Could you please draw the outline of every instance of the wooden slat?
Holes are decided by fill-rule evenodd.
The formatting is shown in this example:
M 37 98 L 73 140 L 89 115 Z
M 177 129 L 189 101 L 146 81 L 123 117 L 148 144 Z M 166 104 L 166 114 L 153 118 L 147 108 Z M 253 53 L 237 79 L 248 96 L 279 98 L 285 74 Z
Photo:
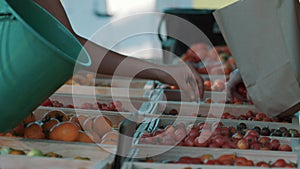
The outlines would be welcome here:
M 39 107 L 33 112 L 35 116 L 36 121 L 37 120 L 42 120 L 44 116 L 45 113 L 56 110 L 62 111 L 67 114 L 85 115 L 91 117 L 95 117 L 99 115 L 103 115 L 108 117 L 111 121 L 113 126 L 119 126 L 119 125 L 126 117 L 127 119 L 135 115 L 131 112 L 111 112 L 103 111 L 99 112 L 98 110 L 88 110 L 80 109 L 75 110 L 75 109 L 62 108 L 44 107 Z M 144 115 L 140 115 L 138 121 L 141 122 L 143 121 L 146 116 Z
M 42 151 L 44 153 L 50 152 L 54 152 L 59 154 L 66 158 L 73 158 L 77 156 L 88 157 L 93 161 L 105 160 L 110 159 L 112 162 L 112 158 L 110 152 L 115 152 L 116 150 L 116 146 L 100 145 L 93 144 L 89 143 L 69 142 L 58 141 L 48 140 L 28 139 L 18 138 L 4 137 L 0 137 L 0 146 L 6 146 L 17 149 L 25 150 L 38 149 Z
M 0 137 L 0 147 L 7 146 L 12 148 L 21 150 L 28 151 L 32 149 L 38 149 L 45 153 L 52 152 L 57 153 L 63 156 L 62 160 L 61 158 L 40 157 L 31 157 L 24 155 L 0 155 L 0 168 L 11 169 L 39 169 L 43 168 L 56 169 L 91 169 L 96 167 L 102 169 L 107 169 L 112 162 L 114 158 L 112 154 L 116 152 L 116 147 L 114 146 L 101 145 L 101 146 L 95 144 L 68 142 L 70 143 L 60 141 L 46 140 L 29 139 L 6 137 Z M 77 160 L 73 158 L 77 156 L 86 157 L 92 159 L 90 161 L 82 160 Z
M 93 169 L 97 166 L 97 162 L 79 160 L 65 159 L 50 158 L 40 157 L 32 157 L 20 156 L 4 155 L 0 155 L 0 168 L 7 169 Z M 99 164 L 97 168 L 102 169 L 107 169 L 109 164 L 105 163 L 107 164 Z
M 54 94 L 49 98 L 52 100 L 56 100 L 66 105 L 70 104 L 76 106 L 74 107 L 78 107 L 81 105 L 85 103 L 89 103 L 93 104 L 97 102 L 102 103 L 108 104 L 111 102 L 116 101 L 120 101 L 122 104 L 122 110 L 119 111 L 126 112 L 133 112 L 148 113 L 152 108 L 153 104 L 154 103 L 143 100 L 135 100 L 121 99 L 115 98 L 117 99 L 112 99 L 106 98 L 96 97 L 84 95 L 79 95 L 61 94 Z
M 133 79 L 132 81 L 128 79 L 116 79 L 112 80 L 112 79 L 105 78 L 99 79 L 101 78 L 96 78 L 95 80 L 95 84 L 96 86 L 105 87 L 123 88 L 125 88 L 129 87 L 133 89 L 153 89 L 154 87 L 154 82 L 151 80 L 143 80 Z
M 100 96 L 104 98 L 113 98 L 111 97 L 120 98 L 125 98 L 145 100 L 150 100 L 154 93 L 154 91 L 150 90 L 137 89 L 117 88 L 104 87 L 86 86 L 77 86 L 67 85 L 63 85 L 62 87 L 58 89 L 55 93 L 66 94 L 70 94 L 85 95 L 96 96 L 94 95 Z
M 167 101 L 169 102 L 163 101 L 159 101 L 158 104 L 156 112 L 158 112 L 155 114 L 160 114 L 164 111 L 168 112 L 173 109 L 177 110 L 184 116 L 193 116 L 200 113 L 201 115 L 206 116 L 210 110 L 216 112 L 220 113 L 221 112 L 228 112 L 236 116 L 247 113 L 250 110 L 256 112 L 257 112 L 257 110 L 254 106 L 250 105 L 242 105 L 222 104 L 213 104 L 201 103 L 199 104 L 191 102 L 177 102 Z M 179 111 L 180 110 L 181 107 L 181 111 Z
M 132 157 L 152 157 L 156 163 L 149 163 L 137 162 L 136 158 L 132 159 L 132 161 L 128 162 L 124 165 L 123 169 L 129 168 L 160 168 L 164 167 L 164 169 L 169 168 L 175 168 L 182 169 L 185 167 L 191 166 L 193 168 L 201 168 L 212 167 L 212 169 L 226 168 L 231 169 L 229 168 L 236 169 L 241 168 L 240 166 L 234 167 L 236 166 L 215 166 L 199 165 L 177 164 L 166 164 L 160 163 L 164 160 L 168 160 L 175 161 L 179 159 L 179 158 L 183 156 L 198 157 L 205 154 L 212 154 L 216 158 L 222 155 L 235 153 L 238 157 L 244 157 L 255 162 L 264 161 L 268 162 L 271 161 L 273 162 L 278 159 L 285 159 L 286 161 L 297 162 L 297 153 L 293 152 L 284 152 L 276 153 L 272 151 L 266 151 L 246 150 L 224 149 L 197 148 L 193 147 L 177 147 L 155 146 L 138 146 L 136 151 L 132 155 Z

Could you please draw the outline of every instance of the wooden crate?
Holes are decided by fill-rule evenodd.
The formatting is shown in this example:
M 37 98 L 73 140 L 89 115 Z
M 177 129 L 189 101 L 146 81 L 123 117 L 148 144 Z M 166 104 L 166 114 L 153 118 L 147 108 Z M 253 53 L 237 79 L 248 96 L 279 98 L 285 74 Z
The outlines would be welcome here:
M 122 103 L 122 107 L 120 111 L 121 112 L 137 112 L 141 114 L 147 114 L 152 110 L 155 103 L 154 102 L 150 102 L 143 100 L 137 100 L 117 99 L 112 99 L 99 97 L 95 97 L 82 95 L 59 94 L 53 94 L 50 98 L 51 101 L 56 100 L 66 105 L 70 104 L 75 106 L 76 107 L 81 107 L 79 106 L 85 103 L 89 103 L 93 104 L 97 102 L 102 103 L 108 104 L 114 101 L 119 101 Z M 85 109 L 80 109 L 83 110 L 87 110 Z M 100 111 L 95 110 L 98 112 Z
M 136 162 L 130 163 L 132 162 L 125 162 L 122 168 L 123 169 L 188 169 L 186 168 L 193 169 L 267 169 L 263 167 L 251 167 L 233 166 L 229 166 L 211 165 L 198 165 L 180 164 L 172 164 L 154 163 L 150 163 Z M 284 169 L 282 168 L 275 168 L 278 169 Z
M 223 104 L 219 104 L 215 103 L 210 104 L 201 102 L 200 104 L 192 102 L 186 102 L 166 101 L 158 101 L 157 104 L 155 114 L 161 114 L 165 111 L 168 112 L 173 109 L 180 110 L 181 107 L 181 111 L 179 111 L 181 116 L 195 116 L 195 114 L 200 114 L 203 116 L 207 116 L 209 111 L 210 110 L 214 110 L 214 112 L 228 112 L 237 116 L 240 115 L 247 113 L 250 110 L 254 112 L 255 112 L 259 111 L 252 105 L 243 105 Z
M 88 110 L 80 109 L 75 110 L 75 109 L 64 108 L 44 107 L 40 106 L 35 110 L 33 112 L 36 120 L 42 120 L 44 116 L 47 112 L 54 111 L 61 111 L 68 115 L 83 115 L 91 117 L 95 117 L 99 115 L 103 115 L 109 118 L 112 123 L 113 128 L 117 130 L 120 124 L 125 118 L 129 119 L 136 115 L 135 113 L 131 112 L 115 112 L 103 111 L 99 112 L 98 110 Z M 138 115 L 138 121 L 141 122 L 147 117 L 145 114 L 142 114 Z
M 256 126 L 261 127 L 269 127 L 269 129 L 276 129 L 280 127 L 285 127 L 288 129 L 297 129 L 300 133 L 300 125 L 291 123 L 286 123 L 270 122 L 256 121 L 240 120 L 220 119 L 210 118 L 196 117 L 190 118 L 192 117 L 183 116 L 178 118 L 171 116 L 152 116 L 152 123 L 155 123 L 157 127 L 161 126 L 165 126 L 175 124 L 183 123 L 187 125 L 190 124 L 197 124 L 203 122 L 213 123 L 218 122 L 222 122 L 226 127 L 231 126 L 235 127 L 239 124 L 241 123 L 245 123 L 250 129 Z M 158 118 L 153 118 L 153 117 L 157 117 Z M 146 116 L 149 117 L 149 115 Z
M 276 129 L 283 126 L 287 128 L 288 129 L 295 129 L 300 130 L 300 126 L 296 124 L 279 123 L 267 122 L 269 123 L 264 122 L 250 121 L 245 121 L 221 119 L 220 121 L 218 119 L 208 118 L 192 118 L 188 117 L 172 118 L 159 117 L 155 118 L 151 118 L 146 120 L 148 122 L 147 125 L 141 125 L 141 126 L 137 131 L 136 136 L 140 137 L 134 141 L 134 147 L 143 147 L 143 146 L 155 148 L 160 147 L 159 149 L 164 148 L 162 147 L 171 148 L 175 146 L 164 145 L 144 144 L 140 143 L 141 136 L 146 132 L 152 133 L 161 127 L 165 128 L 166 126 L 171 125 L 175 125 L 180 123 L 184 123 L 187 126 L 191 124 L 197 124 L 203 122 L 213 123 L 217 122 L 222 122 L 224 126 L 228 126 L 227 127 L 231 126 L 236 127 L 240 122 L 244 122 L 250 129 L 256 126 L 263 127 L 268 127 L 271 129 Z M 293 148 L 295 147 L 300 145 L 300 138 L 284 137 L 269 137 L 272 139 L 277 139 L 279 140 L 281 144 L 288 144 L 292 147 L 294 152 L 297 151 Z M 233 149 L 235 151 L 254 151 L 250 149 L 245 150 Z M 189 147 L 183 146 L 181 147 L 188 149 L 189 149 Z M 191 147 L 194 149 L 198 149 L 200 147 Z M 220 150 L 224 150 L 221 148 L 217 149 Z M 279 151 L 272 151 L 277 153 Z M 263 151 L 265 150 L 259 150 L 260 151 L 258 152 Z M 211 149 L 213 148 L 208 148 Z M 266 151 L 269 152 L 271 151 Z
M 129 87 L 133 89 L 142 89 L 149 90 L 154 89 L 154 81 L 152 80 L 150 80 L 134 79 L 131 81 L 127 79 L 116 79 L 112 80 L 111 78 L 96 78 L 95 81 L 95 86 L 106 87 L 121 88 L 125 88 Z
M 118 88 L 103 87 L 93 86 L 81 86 L 63 85 L 62 87 L 58 89 L 55 93 L 62 94 L 85 95 L 92 97 L 111 98 L 139 100 L 143 100 L 147 101 L 151 100 L 156 99 L 158 94 L 163 93 L 161 89 L 150 90 L 138 89 Z
M 297 163 L 297 153 L 293 152 L 289 152 L 271 153 L 268 151 L 243 150 L 225 149 L 219 149 L 199 148 L 187 147 L 189 148 L 183 147 L 167 147 L 159 146 L 155 147 L 149 146 L 144 146 L 142 147 L 137 147 L 131 154 L 131 158 L 124 164 L 123 169 L 132 168 L 140 169 L 145 168 L 170 168 L 183 169 L 186 167 L 199 168 L 218 169 L 222 168 L 229 169 L 233 169 L 246 168 L 244 169 L 255 168 L 253 167 L 229 166 L 224 166 L 212 165 L 214 166 L 204 165 L 174 164 L 163 163 L 164 160 L 176 161 L 181 157 L 185 156 L 194 157 L 198 157 L 205 154 L 210 154 L 217 158 L 222 155 L 227 154 L 235 154 L 239 157 L 245 157 L 250 160 L 252 160 L 256 163 L 260 161 L 264 161 L 268 162 L 270 161 L 274 162 L 278 159 L 283 159 L 288 162 L 292 162 Z M 154 163 L 139 162 L 140 159 L 144 159 L 146 157 L 151 157 L 154 161 Z
M 98 165 L 99 167 L 104 168 L 108 168 L 112 162 L 114 157 L 108 150 L 115 152 L 116 146 L 109 146 L 101 145 L 104 147 L 101 147 L 95 144 L 79 143 L 71 142 L 67 142 L 48 140 L 27 139 L 6 137 L 0 137 L 0 146 L 7 146 L 15 149 L 24 150 L 38 149 L 45 153 L 52 152 L 57 153 L 63 156 L 63 159 L 44 157 L 31 157 L 23 155 L 0 155 L 0 168 L 26 168 L 30 169 L 37 168 L 56 168 L 68 168 L 72 169 L 76 168 L 80 169 L 87 168 L 85 169 L 91 168 L 91 169 Z M 90 161 L 78 160 L 72 159 L 77 156 L 86 157 L 90 158 Z

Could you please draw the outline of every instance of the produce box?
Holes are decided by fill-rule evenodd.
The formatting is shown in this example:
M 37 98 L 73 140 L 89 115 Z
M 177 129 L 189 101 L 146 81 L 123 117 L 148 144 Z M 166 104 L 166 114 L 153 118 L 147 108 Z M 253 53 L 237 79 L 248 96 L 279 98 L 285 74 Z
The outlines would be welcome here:
M 105 111 L 101 112 L 101 113 L 95 110 L 77 110 L 65 108 L 60 108 L 44 107 L 40 107 L 33 111 L 33 115 L 34 114 L 36 120 L 43 120 L 44 117 L 50 112 L 56 111 L 65 113 L 68 117 L 72 118 L 74 116 L 85 116 L 88 118 L 96 117 L 100 115 L 102 115 L 108 117 L 112 124 L 113 129 L 118 130 L 120 122 L 121 123 L 125 118 L 129 118 L 134 115 L 133 114 L 132 112 L 113 112 Z M 79 123 L 84 123 L 83 121 Z
M 155 83 L 155 81 L 151 80 L 143 80 L 133 79 L 132 81 L 124 79 L 113 79 L 115 80 L 109 79 L 101 79 L 97 78 L 96 80 L 95 78 L 95 86 L 105 87 L 122 88 L 127 88 L 129 85 L 129 88 L 134 89 L 142 89 L 149 90 L 154 89 Z
M 111 145 L 115 146 L 118 144 L 119 132 L 118 132 L 120 123 L 126 118 L 130 119 L 130 118 L 138 116 L 138 121 L 143 121 L 145 114 L 151 113 L 152 109 L 152 102 L 122 100 L 114 101 L 107 99 L 96 99 L 86 96 L 76 96 L 57 94 L 53 94 L 43 105 L 39 107 L 10 131 L 6 133 L 0 133 L 0 136 L 9 136 L 33 139 L 58 140 L 68 142 L 83 142 L 85 143 Z M 97 106 L 96 108 L 92 106 Z
M 47 103 L 40 105 L 44 107 L 46 106 L 51 107 L 59 107 L 63 109 L 76 109 L 95 110 L 99 113 L 97 110 L 99 109 L 103 111 L 116 112 L 137 112 L 141 114 L 145 114 L 149 113 L 152 109 L 155 103 L 153 102 L 148 102 L 144 100 L 138 100 L 116 99 L 111 99 L 103 97 L 97 96 L 91 97 L 93 96 L 81 95 L 59 94 L 54 94 L 49 98 L 52 103 L 47 104 Z M 91 113 L 94 111 L 90 111 Z
M 168 147 L 181 146 L 187 148 L 191 147 L 195 149 L 200 148 L 228 149 L 236 149 L 235 151 L 243 150 L 250 151 L 256 150 L 263 151 L 275 151 L 286 152 L 295 151 L 294 147 L 299 144 L 300 130 L 300 126 L 294 124 L 248 121 L 234 121 L 226 119 L 222 119 L 220 120 L 212 118 L 195 118 L 188 117 L 172 118 L 160 117 L 162 118 L 153 119 L 148 125 L 144 125 L 144 131 L 140 129 L 140 139 L 135 142 L 135 147 L 145 146 L 149 146 L 154 148 L 159 147 Z
M 84 72 L 80 72 L 76 74 L 70 79 L 70 80 L 65 83 L 65 85 L 85 86 L 92 86 L 107 87 L 122 88 L 126 88 L 128 87 L 138 89 L 146 89 L 151 90 L 149 89 L 154 89 L 155 81 L 150 80 L 138 79 L 130 79 L 122 77 L 118 77 L 113 79 L 112 81 L 112 77 L 108 77 L 104 78 L 105 77 L 99 78 L 101 77 L 95 77 L 95 74 L 91 73 Z
M 219 104 L 221 103 L 235 105 L 253 105 L 252 103 L 248 101 L 244 101 L 236 100 L 229 102 L 230 101 L 226 101 L 226 92 L 209 91 L 205 91 L 204 93 L 204 97 L 200 99 L 203 103 L 212 103 Z M 165 89 L 164 92 L 167 101 L 181 101 L 181 91 L 176 89 Z
M 161 114 L 169 112 L 172 110 L 177 110 L 179 113 L 180 107 L 181 109 L 181 115 L 186 116 L 194 116 L 198 114 L 202 116 L 207 116 L 209 111 L 211 108 L 215 108 L 217 110 L 222 110 L 222 108 L 224 108 L 223 112 L 228 112 L 232 114 L 237 115 L 245 114 L 249 111 L 257 112 L 258 110 L 252 105 L 239 105 L 225 104 L 211 103 L 213 104 L 208 103 L 200 102 L 200 104 L 192 102 L 187 102 L 167 101 L 158 101 L 157 108 L 155 114 Z
M 173 168 L 179 169 L 198 168 L 217 169 L 221 168 L 230 169 L 248 168 L 252 168 L 256 165 L 264 167 L 263 164 L 273 167 L 277 166 L 276 168 L 282 164 L 284 159 L 285 164 L 281 166 L 283 167 L 291 164 L 292 168 L 296 168 L 295 164 L 297 163 L 297 154 L 295 153 L 285 152 L 278 154 L 265 151 L 237 151 L 228 149 L 226 150 L 209 149 L 201 148 L 203 149 L 187 148 L 175 147 L 171 149 L 167 148 L 159 147 L 155 148 L 151 147 L 141 147 L 133 151 L 131 155 L 132 157 L 124 164 L 123 169 L 130 168 L 142 169 L 147 168 Z M 259 166 L 254 168 L 260 168 Z
M 288 118 L 284 118 L 268 117 L 262 112 L 258 112 L 254 105 L 235 105 L 231 104 L 205 103 L 202 102 L 199 104 L 191 102 L 187 102 L 165 101 L 158 101 L 154 108 L 153 114 L 159 115 L 176 116 L 204 117 L 208 117 L 213 118 L 220 117 L 225 119 L 240 120 L 258 121 L 269 122 L 279 122 L 292 123 L 299 124 L 298 115 L 293 116 Z
M 253 169 L 253 168 L 257 169 L 261 169 L 270 168 L 268 167 L 251 167 L 233 166 L 229 166 L 211 165 L 200 165 L 182 164 L 173 164 L 155 163 L 136 162 L 131 163 L 127 162 L 125 162 L 122 168 L 123 169 Z M 277 167 L 275 168 L 278 169 L 284 169 L 279 167 Z M 286 168 L 290 168 L 292 167 L 288 167 Z M 293 165 L 292 163 L 291 165 Z M 293 168 L 295 168 L 294 166 Z
M 34 120 L 30 121 L 30 123 L 25 122 L 21 123 L 17 126 L 10 132 L 12 136 L 17 136 L 27 138 L 41 139 L 56 140 L 62 140 L 68 142 L 82 142 L 94 144 L 112 145 L 115 146 L 118 144 L 119 136 L 119 127 L 121 123 L 125 119 L 130 119 L 134 117 L 134 116 L 138 118 L 137 120 L 141 122 L 144 120 L 144 115 L 138 115 L 138 113 L 128 112 L 114 112 L 106 111 L 100 112 L 97 110 L 71 109 L 69 108 L 45 107 L 41 106 L 33 112 L 33 116 Z M 55 130 L 54 128 L 58 128 L 56 132 L 60 133 L 65 131 L 69 132 L 70 137 L 66 138 L 61 136 L 58 138 L 53 134 Z M 72 129 L 70 132 L 70 124 L 77 126 L 77 131 L 79 130 L 79 134 L 76 138 L 72 139 L 74 134 L 78 133 Z M 41 127 L 35 126 L 35 128 L 31 126 L 36 124 Z M 65 126 L 58 127 L 63 124 Z
M 95 144 L 89 144 L 69 143 L 54 141 L 35 140 L 15 138 L 0 137 L 0 145 L 1 149 L 0 166 L 2 168 L 14 169 L 15 168 L 37 169 L 44 168 L 55 169 L 59 168 L 70 169 L 92 169 L 96 167 L 99 168 L 108 169 L 112 162 L 114 157 L 107 151 L 100 147 Z M 21 151 L 25 154 L 20 154 Z
M 94 96 L 104 98 L 119 98 L 135 100 L 141 100 L 148 101 L 157 99 L 160 94 L 161 96 L 162 90 L 160 89 L 148 90 L 144 89 L 118 88 L 103 87 L 93 86 L 81 86 L 63 85 L 62 87 L 58 89 L 55 93 L 62 94 L 85 95 L 92 97 Z

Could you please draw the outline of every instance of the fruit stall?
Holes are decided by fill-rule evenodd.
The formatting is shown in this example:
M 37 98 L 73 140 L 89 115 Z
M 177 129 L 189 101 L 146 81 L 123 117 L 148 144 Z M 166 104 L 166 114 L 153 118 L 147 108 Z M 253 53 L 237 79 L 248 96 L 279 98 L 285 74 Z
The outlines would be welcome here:
M 268 117 L 265 113 L 259 112 L 251 102 L 242 102 L 238 100 L 234 102 L 227 102 L 217 98 L 224 98 L 225 82 L 214 82 L 209 87 L 207 84 L 204 96 L 200 103 L 180 101 L 180 91 L 175 87 L 166 85 L 157 81 L 136 79 L 130 80 L 121 78 L 113 81 L 109 79 L 96 77 L 87 73 L 73 76 L 72 78 L 47 99 L 18 125 L 8 133 L 1 133 L 0 139 L 1 153 L 0 168 L 40 168 L 46 166 L 50 168 L 121 168 L 125 169 L 130 168 L 142 169 L 147 168 L 176 168 L 180 169 L 201 168 L 222 168 L 226 169 L 243 168 L 297 168 L 298 158 L 297 148 L 299 144 L 300 128 L 297 113 L 287 118 Z M 121 124 L 128 119 L 134 119 L 135 125 Z M 125 149 L 126 157 L 119 156 L 118 152 Z M 218 81 L 219 75 L 211 76 L 214 81 Z M 129 141 L 123 139 L 124 135 L 132 137 Z M 219 111 L 209 112 L 211 108 Z M 206 76 L 199 71 L 200 76 Z M 242 92 L 248 92 L 242 87 Z M 217 96 L 214 101 L 210 98 Z M 14 163 L 15 159 L 19 163 Z
M 226 101 L 226 83 L 230 78 L 229 74 L 237 67 L 231 53 L 227 47 L 217 48 L 218 56 L 208 57 L 206 68 L 198 67 L 198 73 L 204 80 L 204 97 L 198 102 L 182 101 L 181 92 L 178 87 L 151 80 L 135 79 L 98 77 L 88 72 L 81 72 L 75 75 L 57 90 L 37 108 L 10 131 L 5 133 L 0 133 L 0 168 L 16 168 L 33 169 L 38 168 L 91 169 L 95 168 L 100 169 L 164 169 L 194 169 L 198 168 L 205 169 L 292 168 L 297 168 L 300 144 L 300 132 L 299 117 L 297 111 L 291 116 L 283 118 L 269 117 L 263 112 L 259 112 L 250 100 L 241 100 L 234 98 L 230 101 Z M 237 89 L 240 94 L 246 96 L 248 91 L 242 82 Z M 191 58 L 188 52 L 182 57 L 182 61 L 187 61 Z M 214 64 L 220 59 L 223 64 Z M 207 74 L 213 72 L 212 76 Z
M 242 99 L 233 96 L 229 101 L 227 94 L 228 81 L 232 79 L 231 73 L 238 68 L 237 61 L 227 46 L 212 45 L 203 50 L 203 42 L 190 47 L 174 63 L 192 63 L 196 71 L 195 75 L 203 78 L 204 96 L 197 101 L 186 101 L 180 87 L 154 80 L 119 77 L 110 77 L 81 70 L 72 73 L 73 65 L 61 70 L 56 69 L 51 65 L 51 73 L 43 75 L 45 82 L 38 83 L 44 79 L 37 79 L 31 82 L 37 84 L 36 90 L 27 83 L 25 87 L 17 90 L 15 95 L 7 97 L 9 102 L 19 95 L 29 100 L 27 104 L 15 99 L 15 104 L 23 107 L 19 115 L 27 115 L 24 119 L 18 120 L 19 116 L 14 116 L 15 121 L 21 121 L 7 132 L 0 132 L 0 169 L 146 169 L 229 169 L 300 168 L 300 134 L 299 109 L 283 117 L 273 116 L 261 111 L 251 98 L 247 97 L 249 92 L 244 82 L 237 83 L 236 92 L 246 99 Z M 24 6 L 31 1 L 10 3 L 21 11 L 20 3 Z M 52 55 L 64 54 L 54 52 L 61 51 L 56 49 L 49 51 L 49 61 Z M 70 43 L 68 47 L 81 49 L 81 45 L 76 43 Z M 195 51 L 200 53 L 205 50 L 205 57 L 198 59 Z M 91 62 L 89 57 L 86 62 L 82 61 L 82 67 Z M 44 100 L 35 106 L 30 99 L 35 101 Z M 5 110 L 16 111 L 16 107 L 11 106 Z M 13 121 L 1 124 L 3 126 L 15 123 Z M 30 7 L 34 10 L 41 9 L 34 5 Z M 27 19 L 31 23 L 33 12 Z M 71 34 L 61 39 L 73 38 Z M 37 107 L 28 114 L 26 110 Z M 61 83 L 52 79 L 66 80 Z M 51 89 L 46 85 L 59 87 Z M 37 21 L 44 23 L 42 17 Z M 7 78 L 9 82 L 19 83 Z M 63 42 L 54 42 L 64 46 Z M 48 93 L 46 100 L 42 97 Z M 12 16 L 9 20 L 17 20 Z M 25 32 L 24 37 L 31 34 Z M 41 53 L 45 50 L 51 50 L 45 47 Z M 1 48 L 0 56 L 4 53 Z M 27 79 L 22 76 L 24 83 Z M 26 12 L 19 12 L 26 16 Z M 12 117 L 13 111 L 8 119 Z
M 198 68 L 198 74 L 205 79 L 204 84 L 205 90 L 204 97 L 198 102 L 181 101 L 181 92 L 177 87 L 151 80 L 118 78 L 114 79 L 98 77 L 88 72 L 81 72 L 76 74 L 10 131 L 5 133 L 0 133 L 0 168 L 19 168 L 30 169 L 41 168 L 86 169 L 164 169 L 220 169 L 298 168 L 300 141 L 300 129 L 298 111 L 291 116 L 283 118 L 273 117 L 268 117 L 264 112 L 260 112 L 250 100 L 240 100 L 236 97 L 231 101 L 226 101 L 226 83 L 231 77 L 227 75 L 237 67 L 227 47 L 217 54 L 224 64 L 214 65 L 210 68 L 218 70 L 212 75 L 208 75 L 202 68 Z M 247 95 L 245 84 L 238 84 L 238 92 L 242 95 Z M 227 72 L 225 78 L 221 75 L 223 71 Z M 182 60 L 189 58 L 186 53 Z

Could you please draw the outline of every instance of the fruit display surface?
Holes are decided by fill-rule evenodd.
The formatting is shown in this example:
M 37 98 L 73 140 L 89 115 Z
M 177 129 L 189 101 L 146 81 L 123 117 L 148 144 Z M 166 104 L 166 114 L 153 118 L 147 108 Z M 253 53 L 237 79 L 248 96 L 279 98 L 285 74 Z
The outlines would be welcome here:
M 104 103 L 97 102 L 95 103 L 82 103 L 81 105 L 77 106 L 75 106 L 72 104 L 65 105 L 61 102 L 57 100 L 53 100 L 47 99 L 41 104 L 41 106 L 50 107 L 57 107 L 66 108 L 83 109 L 97 110 L 110 111 L 119 111 L 117 110 L 123 111 L 122 108 L 122 104 L 120 101 L 110 102 L 108 104 Z
M 134 79 L 127 79 L 123 77 L 116 78 L 112 80 L 111 78 L 100 78 L 96 77 L 93 73 L 80 72 L 72 76 L 65 84 L 65 85 L 84 86 L 95 86 L 104 87 L 123 88 L 142 89 L 153 89 L 154 87 L 154 81 L 150 80 Z
M 206 77 L 204 81 L 204 90 L 207 91 L 224 92 L 226 88 L 226 83 L 228 80 L 228 76 L 226 79 L 213 77 L 214 76 L 209 76 L 211 77 Z M 178 90 L 179 88 L 175 86 L 170 85 L 166 85 L 165 88 L 165 89 L 172 90 Z
M 100 111 L 121 112 L 131 112 L 148 113 L 152 108 L 153 104 L 154 103 L 141 100 L 116 99 L 112 99 L 92 96 L 75 95 L 63 94 L 55 94 L 48 98 L 40 105 L 46 107 L 60 108 L 64 110 L 67 109 L 79 109 Z
M 45 153 L 38 149 L 25 150 L 19 149 L 15 149 L 10 147 L 4 146 L 0 148 L 0 154 L 3 155 L 19 155 L 28 156 L 45 157 L 60 158 L 64 158 L 63 156 L 57 153 L 53 152 L 49 152 Z M 88 157 L 75 156 L 71 159 L 82 160 L 90 160 L 90 158 Z
M 209 77 L 204 80 L 204 91 L 205 89 L 203 100 L 204 103 L 222 103 L 227 104 L 246 105 L 253 105 L 252 101 L 247 99 L 242 100 L 239 99 L 235 97 L 230 101 L 226 99 L 226 84 L 225 80 L 223 80 L 216 78 L 215 80 L 211 80 L 209 79 L 214 77 Z M 165 85 L 165 91 L 164 89 L 165 94 L 169 95 L 173 95 L 180 96 L 181 92 L 179 88 L 174 86 Z M 244 84 L 242 83 L 241 83 L 237 85 L 237 91 L 242 97 L 247 98 L 247 90 Z
M 223 120 L 220 122 L 216 122 L 212 118 L 210 123 L 206 118 L 195 122 L 191 121 L 179 120 L 174 124 L 175 119 L 162 119 L 152 122 L 156 124 L 152 129 L 148 129 L 142 135 L 139 143 L 142 144 L 158 145 L 196 147 L 206 147 L 218 149 L 224 148 L 228 149 L 256 150 L 271 151 L 293 151 L 291 145 L 295 141 L 299 140 L 299 126 L 295 125 L 290 125 L 290 129 L 280 125 L 280 123 L 271 123 L 267 126 L 263 123 L 259 123 L 255 124 L 254 122 L 242 123 L 234 123 L 229 120 Z
M 124 169 L 129 168 L 170 168 L 177 169 L 192 168 L 197 168 L 218 169 L 216 168 L 234 169 L 243 168 L 241 169 L 258 168 L 297 168 L 297 153 L 288 152 L 276 153 L 271 153 L 267 151 L 254 151 L 256 150 L 249 151 L 229 149 L 219 149 L 221 150 L 214 149 L 202 148 L 195 150 L 194 148 L 176 147 L 170 149 L 162 147 L 161 146 L 159 150 L 152 147 L 139 146 L 132 154 L 131 153 L 132 157 L 139 157 L 128 160 L 124 166 Z M 149 158 L 148 154 L 154 155 Z
M 278 122 L 287 124 L 288 123 L 293 123 L 297 124 L 298 119 L 297 115 L 281 118 L 271 116 L 259 111 L 252 105 L 242 105 L 220 104 L 210 104 L 199 102 L 201 103 L 194 103 L 171 101 L 159 101 L 155 107 L 152 114 L 159 115 L 164 117 L 175 118 L 179 117 L 182 118 L 188 117 L 193 118 L 198 117 L 207 118 L 226 119 L 236 121 L 246 121 L 263 122 L 268 123 L 273 122 L 278 123 Z
M 228 47 L 226 46 L 222 46 L 208 47 L 208 45 L 199 43 L 201 44 L 195 44 L 190 47 L 184 55 L 183 53 L 182 61 L 187 62 L 199 63 L 200 66 L 197 67 L 197 71 L 201 74 L 219 75 L 222 74 L 229 75 L 233 70 L 237 68 L 237 66 L 234 59 L 231 55 L 232 55 Z
M 219 117 L 223 119 L 240 120 L 256 121 L 271 122 L 290 123 L 292 123 L 292 117 L 281 118 L 275 117 L 272 118 L 267 116 L 265 113 L 255 112 L 254 112 L 250 110 L 247 113 L 239 115 L 234 115 L 233 113 L 225 112 Z M 165 110 L 162 114 L 164 115 L 168 115 L 175 116 L 179 115 L 179 114 L 178 110 L 174 109 L 172 109 L 166 112 Z M 197 114 L 197 117 L 203 117 L 216 118 L 218 117 L 211 114 L 209 114 L 206 116 L 204 116 L 200 114 Z
M 101 144 L 116 145 L 118 141 L 118 137 L 119 133 L 117 130 L 118 126 L 122 119 L 114 119 L 113 123 L 110 117 L 113 117 L 113 115 L 93 115 L 95 116 L 72 114 L 64 113 L 64 111 L 56 110 L 46 110 L 43 109 L 35 111 L 36 116 L 32 113 L 13 129 L 7 133 L 1 133 L 0 136 L 19 137 L 30 139 L 40 139 L 61 141 L 70 142 L 79 142 L 97 144 Z
M 160 94 L 162 92 L 161 89 L 142 89 L 122 88 L 112 88 L 108 87 L 90 86 L 81 86 L 63 85 L 54 93 L 59 94 L 69 94 L 82 95 L 92 97 L 97 97 L 106 98 L 113 99 L 111 98 L 118 99 L 125 99 L 140 100 L 149 101 L 156 98 L 156 96 Z
M 247 166 L 273 168 L 296 168 L 297 164 L 296 163 L 287 161 L 281 158 L 277 159 L 274 159 L 274 161 L 261 161 L 255 162 L 252 160 L 247 159 L 246 157 L 238 156 L 235 154 L 224 154 L 216 158 L 211 154 L 204 154 L 204 155 L 196 157 L 194 157 L 184 156 L 175 161 L 164 161 L 165 163 L 180 164 L 193 164 L 214 165 L 235 166 Z M 146 159 L 141 161 L 152 163 L 150 162 L 154 162 L 154 160 L 150 158 L 146 158 Z
M 46 168 L 82 168 L 91 169 L 98 165 L 100 169 L 101 168 L 108 168 L 108 164 L 113 161 L 113 156 L 96 145 L 86 144 L 81 144 L 61 142 L 53 141 L 35 140 L 16 138 L 0 137 L 0 150 L 1 154 L 0 163 L 1 168 L 26 168 L 31 169 Z

